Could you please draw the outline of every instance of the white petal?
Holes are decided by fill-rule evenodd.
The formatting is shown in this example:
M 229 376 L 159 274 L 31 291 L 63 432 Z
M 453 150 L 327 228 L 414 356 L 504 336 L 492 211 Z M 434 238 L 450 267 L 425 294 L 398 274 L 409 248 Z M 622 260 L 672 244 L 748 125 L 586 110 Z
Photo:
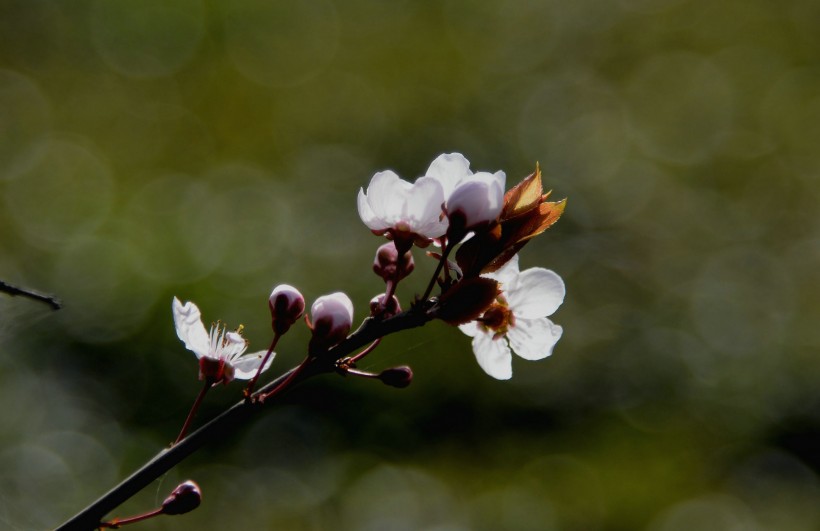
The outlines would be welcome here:
M 260 352 L 250 353 L 243 356 L 230 363 L 234 369 L 234 376 L 236 379 L 247 380 L 253 378 L 257 371 L 267 351 L 258 351 Z M 266 363 L 262 370 L 263 373 L 270 367 L 275 356 L 275 352 L 273 352 Z
M 565 286 L 561 277 L 554 272 L 543 268 L 530 268 L 521 273 L 518 277 L 516 285 L 511 289 L 507 291 L 507 300 L 515 316 L 527 319 L 532 319 L 552 315 L 563 302 L 565 295 Z
M 360 189 L 357 198 L 357 204 L 360 217 L 364 223 L 369 229 L 378 231 L 383 230 L 389 227 L 384 221 L 377 217 L 370 205 L 367 197 L 362 189 Z
M 516 319 L 516 325 L 508 330 L 507 335 L 513 351 L 522 358 L 529 360 L 539 360 L 551 355 L 553 348 L 562 335 L 562 326 L 553 323 L 545 317 L 537 319 Z
M 444 197 L 442 186 L 437 180 L 429 177 L 421 177 L 413 185 L 406 197 L 406 201 L 401 214 L 401 220 L 408 224 L 413 232 L 429 238 L 439 237 L 445 233 L 448 225 L 446 221 L 441 221 L 442 208 Z
M 366 195 L 367 201 L 373 212 L 376 218 L 384 221 L 391 226 L 390 216 L 400 212 L 406 190 L 411 184 L 401 180 L 393 171 L 387 170 L 375 174 L 372 178 L 367 190 Z
M 461 180 L 472 175 L 469 162 L 464 156 L 459 153 L 452 153 L 439 155 L 431 164 L 425 175 L 434 178 L 441 183 L 443 190 L 445 199 L 449 196 Z
M 495 272 L 487 273 L 486 276 L 495 280 L 501 283 L 501 287 L 505 292 L 514 290 L 518 280 L 519 274 L 519 255 L 515 254 L 512 259 L 511 259 Z
M 484 333 L 479 333 L 473 339 L 472 344 L 475 356 L 482 369 L 489 375 L 500 380 L 506 380 L 511 378 L 512 374 L 512 356 L 509 347 L 503 337 L 493 341 L 492 335 Z
M 207 356 L 210 344 L 209 335 L 202 322 L 200 311 L 196 305 L 189 301 L 183 305 L 178 298 L 174 297 L 172 305 L 172 310 L 177 334 L 180 340 L 184 343 L 186 348 L 194 352 L 197 358 Z
M 458 328 L 465 334 L 471 337 L 475 336 L 482 331 L 480 330 L 478 322 L 472 321 L 458 326 Z

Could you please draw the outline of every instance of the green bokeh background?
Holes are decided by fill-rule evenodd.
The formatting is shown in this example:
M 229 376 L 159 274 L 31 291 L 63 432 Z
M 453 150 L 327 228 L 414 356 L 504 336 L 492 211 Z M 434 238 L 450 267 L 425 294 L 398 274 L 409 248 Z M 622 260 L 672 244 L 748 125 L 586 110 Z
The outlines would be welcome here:
M 111 515 L 124 516 L 154 507 L 181 479 L 195 479 L 204 490 L 203 506 L 190 515 L 145 522 L 140 529 L 436 530 L 811 530 L 820 528 L 820 209 L 820 8 L 816 2 L 743 0 L 413 1 L 312 0 L 280 2 L 191 0 L 91 1 L 1 0 L 0 5 L 0 280 L 57 294 L 66 306 L 55 314 L 36 302 L 0 295 L 0 521 L 5 530 L 55 527 L 173 440 L 199 387 L 195 359 L 174 336 L 169 302 L 174 295 L 197 302 L 207 319 L 243 325 L 254 349 L 270 341 L 267 294 L 280 281 L 298 286 L 310 301 L 321 294 L 344 289 L 361 317 L 382 283 L 369 269 L 378 240 L 358 220 L 354 196 L 376 171 L 390 168 L 412 180 L 441 152 L 461 151 L 477 170 L 506 170 L 510 184 L 542 164 L 546 187 L 570 201 L 564 218 L 522 252 L 521 267 L 548 266 L 565 278 L 568 295 L 553 319 L 565 329 L 553 356 L 542 362 L 515 361 L 512 381 L 496 382 L 477 368 L 466 336 L 440 322 L 390 338 L 365 362 L 365 370 L 410 363 L 417 375 L 410 389 L 395 390 L 370 381 L 327 377 L 310 382 L 238 435 L 199 452 Z M 285 337 L 271 372 L 281 372 L 300 361 L 308 334 L 301 328 Z M 434 264 L 416 251 L 417 270 L 399 291 L 405 304 L 423 288 Z M 210 393 L 200 422 L 240 398 L 240 384 Z

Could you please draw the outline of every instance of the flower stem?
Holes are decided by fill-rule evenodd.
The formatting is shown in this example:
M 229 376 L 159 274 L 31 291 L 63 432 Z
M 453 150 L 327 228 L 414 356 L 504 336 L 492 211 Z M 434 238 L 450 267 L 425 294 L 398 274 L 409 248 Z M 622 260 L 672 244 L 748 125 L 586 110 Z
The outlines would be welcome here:
M 364 349 L 355 355 L 347 359 L 347 364 L 354 364 L 358 361 L 363 358 L 371 352 L 378 346 L 381 341 L 381 338 L 379 338 L 374 341 L 368 346 Z
M 423 301 L 428 299 L 442 270 L 443 266 L 446 264 L 448 257 L 454 246 L 448 241 L 443 250 L 441 258 L 433 275 L 421 299 Z
M 304 359 L 302 363 L 298 366 L 282 381 L 278 385 L 274 386 L 271 390 L 264 394 L 260 393 L 259 400 L 261 403 L 283 391 L 296 380 L 303 371 L 314 358 L 309 356 Z
M 163 514 L 163 508 L 159 508 L 152 511 L 139 515 L 121 519 L 115 519 L 108 522 L 101 522 L 98 527 L 101 529 L 107 528 L 116 529 L 124 525 L 135 523 L 141 521 Z
M 193 405 L 179 434 L 174 443 L 174 446 L 181 441 L 185 436 L 191 424 L 196 412 L 199 408 L 205 395 L 212 385 L 213 384 L 207 377 L 204 385 L 198 394 Z
M 273 339 L 269 348 L 261 363 L 258 368 L 256 373 L 249 383 L 244 393 L 245 397 L 247 398 L 251 396 L 254 387 L 264 367 L 272 353 L 278 341 L 281 336 L 282 335 L 275 331 Z

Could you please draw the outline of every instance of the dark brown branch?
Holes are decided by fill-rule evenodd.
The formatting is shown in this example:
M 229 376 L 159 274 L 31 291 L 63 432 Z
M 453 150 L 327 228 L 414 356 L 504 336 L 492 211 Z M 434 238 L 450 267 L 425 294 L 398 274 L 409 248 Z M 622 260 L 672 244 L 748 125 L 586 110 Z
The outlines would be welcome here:
M 56 297 L 30 290 L 13 286 L 1 280 L 0 281 L 0 292 L 3 292 L 11 296 L 21 296 L 47 304 L 54 310 L 59 310 L 62 306 L 62 304 Z
M 57 531 L 90 531 L 96 529 L 106 515 L 203 446 L 229 437 L 251 417 L 275 400 L 262 402 L 250 400 L 244 400 L 237 403 L 170 448 L 165 449 L 110 491 L 59 527 Z M 418 307 L 382 321 L 377 321 L 371 318 L 366 319 L 356 332 L 324 355 L 313 360 L 294 380 L 294 384 L 315 375 L 333 371 L 337 360 L 349 355 L 378 338 L 403 330 L 422 326 L 432 319 L 431 315 Z M 254 396 L 261 396 L 273 390 L 288 378 L 297 368 L 293 368 L 259 390 Z

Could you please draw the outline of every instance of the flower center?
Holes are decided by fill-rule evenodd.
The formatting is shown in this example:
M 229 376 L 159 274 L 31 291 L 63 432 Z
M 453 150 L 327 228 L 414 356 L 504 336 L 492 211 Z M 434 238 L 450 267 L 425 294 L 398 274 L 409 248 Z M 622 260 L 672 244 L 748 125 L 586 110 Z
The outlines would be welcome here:
M 515 326 L 515 317 L 513 313 L 510 309 L 504 297 L 500 296 L 485 312 L 483 316 L 479 319 L 480 324 L 486 331 L 490 331 L 494 333 L 494 339 L 497 339 L 506 334 L 509 328 Z

